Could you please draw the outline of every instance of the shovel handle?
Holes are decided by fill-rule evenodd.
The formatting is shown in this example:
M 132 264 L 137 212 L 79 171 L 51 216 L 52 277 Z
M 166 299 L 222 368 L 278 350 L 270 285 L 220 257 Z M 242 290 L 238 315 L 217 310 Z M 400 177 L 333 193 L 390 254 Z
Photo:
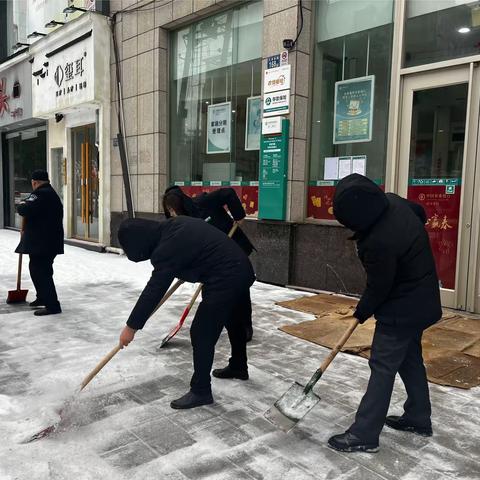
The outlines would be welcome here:
M 21 290 L 21 282 L 22 264 L 23 255 L 21 252 L 19 255 L 18 265 L 17 276 L 17 291 Z
M 118 344 L 114 349 L 112 349 L 84 379 L 81 385 L 80 391 L 84 389 L 88 384 L 114 356 L 118 353 L 121 348 Z
M 152 316 L 172 295 L 172 294 L 185 282 L 181 280 L 177 280 L 176 283 L 174 283 L 163 297 L 155 309 L 152 313 Z
M 320 367 L 313 375 L 310 380 L 305 387 L 304 392 L 307 393 L 312 390 L 314 386 L 318 381 L 336 356 L 343 347 L 359 324 L 359 320 L 354 317 L 354 321 L 350 325 L 341 338 L 329 354 Z

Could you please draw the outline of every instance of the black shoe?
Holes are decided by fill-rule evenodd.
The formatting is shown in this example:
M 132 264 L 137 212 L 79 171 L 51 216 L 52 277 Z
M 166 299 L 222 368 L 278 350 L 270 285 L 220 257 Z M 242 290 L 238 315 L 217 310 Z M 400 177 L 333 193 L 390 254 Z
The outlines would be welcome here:
M 246 342 L 248 343 L 252 340 L 253 336 L 253 328 L 251 325 L 246 327 Z
M 171 408 L 176 409 L 188 409 L 211 404 L 214 402 L 213 397 L 211 393 L 205 394 L 197 394 L 191 391 L 190 391 L 178 399 L 172 401 L 170 404 Z
M 407 421 L 401 416 L 387 416 L 386 419 L 385 424 L 390 427 L 397 430 L 409 432 L 425 437 L 430 437 L 434 434 L 431 427 L 422 427 L 416 426 L 412 424 Z
M 43 302 L 38 299 L 37 299 L 34 301 L 29 303 L 29 306 L 34 308 L 39 307 L 43 307 L 46 305 Z
M 232 367 L 228 366 L 222 369 L 217 369 L 213 370 L 212 375 L 217 378 L 226 379 L 234 379 L 247 380 L 249 379 L 249 375 L 247 370 L 235 370 L 230 368 Z
M 328 440 L 328 446 L 333 449 L 338 451 L 345 452 L 361 452 L 374 453 L 378 452 L 379 448 L 378 443 L 367 443 L 359 439 L 357 436 L 352 433 L 347 431 L 345 433 L 333 436 Z
M 35 310 L 34 315 L 37 316 L 43 316 L 57 314 L 63 313 L 60 307 L 57 308 L 41 308 L 37 310 Z

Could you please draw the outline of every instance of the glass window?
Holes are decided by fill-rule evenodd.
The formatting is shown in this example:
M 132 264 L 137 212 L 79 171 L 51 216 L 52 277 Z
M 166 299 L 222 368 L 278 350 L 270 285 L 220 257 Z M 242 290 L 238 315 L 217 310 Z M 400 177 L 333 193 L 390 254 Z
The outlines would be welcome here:
M 408 67 L 442 61 L 467 56 L 480 54 L 480 7 L 478 1 L 458 0 L 409 0 L 407 4 L 407 18 L 405 28 L 405 47 L 404 66 Z
M 258 180 L 259 148 L 261 121 L 261 106 L 262 36 L 263 2 L 255 2 L 202 20 L 172 34 L 171 93 L 170 115 L 171 123 L 170 148 L 170 182 L 219 182 L 241 184 Z
M 311 135 L 311 157 L 307 209 L 307 217 L 334 220 L 332 203 L 335 186 L 339 179 L 351 172 L 364 173 L 380 185 L 384 183 L 386 156 L 389 94 L 393 29 L 393 0 L 373 0 L 358 2 L 354 0 L 322 0 L 317 9 L 317 23 L 313 77 L 314 81 Z
M 7 134 L 8 169 L 9 175 L 9 214 L 8 225 L 12 227 L 21 228 L 21 218 L 16 212 L 15 206 L 32 192 L 31 181 L 31 175 L 34 170 L 39 169 L 46 169 L 46 129 L 38 130 L 34 128 L 17 133 Z

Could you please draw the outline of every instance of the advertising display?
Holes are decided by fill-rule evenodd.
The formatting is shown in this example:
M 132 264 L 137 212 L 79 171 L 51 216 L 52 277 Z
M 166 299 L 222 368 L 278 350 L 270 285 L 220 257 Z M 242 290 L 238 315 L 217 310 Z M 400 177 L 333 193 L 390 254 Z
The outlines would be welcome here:
M 247 97 L 246 116 L 245 139 L 245 151 L 260 150 L 260 140 L 262 124 L 262 103 L 261 96 Z
M 372 140 L 373 103 L 374 97 L 374 81 L 375 77 L 373 75 L 344 81 L 335 82 L 335 99 L 334 122 L 333 143 L 338 144 L 349 143 L 368 142 Z
M 207 123 L 207 154 L 230 153 L 231 145 L 231 101 L 208 106 Z

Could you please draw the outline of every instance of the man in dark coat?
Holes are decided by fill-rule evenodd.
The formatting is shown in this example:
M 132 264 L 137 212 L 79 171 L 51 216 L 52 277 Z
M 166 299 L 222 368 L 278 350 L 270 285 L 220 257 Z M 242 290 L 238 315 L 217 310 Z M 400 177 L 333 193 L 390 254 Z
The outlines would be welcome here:
M 36 300 L 30 303 L 30 307 L 45 307 L 35 310 L 34 315 L 40 316 L 61 313 L 61 308 L 58 300 L 53 277 L 53 265 L 56 254 L 64 254 L 63 207 L 59 197 L 50 184 L 47 171 L 37 170 L 32 173 L 32 184 L 33 192 L 23 201 L 18 204 L 17 211 L 24 219 L 24 227 L 20 242 L 15 253 L 29 254 L 30 258 L 29 267 L 31 278 L 36 290 Z
M 244 373 L 243 380 L 248 379 L 248 373 L 245 330 L 240 317 L 238 305 L 255 279 L 252 267 L 247 257 L 239 247 L 222 232 L 200 219 L 178 216 L 162 222 L 139 219 L 130 219 L 122 222 L 118 235 L 119 242 L 130 260 L 137 262 L 150 259 L 154 269 L 151 277 L 139 298 L 120 336 L 120 346 L 127 346 L 133 339 L 137 330 L 143 327 L 175 278 L 194 283 L 203 282 L 202 299 L 191 326 L 190 333 L 193 350 L 194 373 L 190 382 L 191 390 L 180 398 L 171 402 L 171 408 L 185 409 L 213 403 L 210 373 L 213 362 L 215 346 L 224 326 L 227 330 L 231 345 L 231 356 L 229 364 L 233 370 Z
M 182 191 L 179 186 L 173 186 L 166 189 L 163 199 L 163 206 L 166 217 L 169 218 L 174 214 L 206 219 L 210 217 L 209 223 L 227 234 L 231 229 L 235 220 L 239 225 L 247 215 L 234 189 L 230 188 L 223 188 L 191 198 Z M 247 343 L 251 340 L 253 335 L 252 318 L 252 308 L 249 290 L 239 305 L 242 311 L 238 314 L 242 317 L 247 333 Z M 239 227 L 231 238 L 240 246 L 248 257 L 254 249 L 253 245 L 243 231 Z M 213 374 L 225 378 L 231 377 L 232 372 L 225 371 L 221 372 L 217 371 Z M 231 217 L 227 212 L 225 207 L 230 211 Z
M 427 436 L 432 436 L 430 399 L 425 369 L 423 362 L 421 340 L 423 331 L 440 319 L 442 314 L 438 279 L 428 235 L 425 229 L 426 216 L 422 207 L 391 193 L 386 194 L 373 182 L 364 176 L 353 174 L 341 180 L 337 186 L 334 201 L 334 213 L 339 222 L 355 232 L 358 254 L 366 272 L 368 283 L 353 315 L 362 323 L 374 315 L 377 321 L 369 362 L 371 375 L 367 389 L 358 409 L 354 423 L 345 433 L 331 437 L 328 442 L 330 447 L 345 452 L 359 451 L 376 452 L 379 446 L 379 436 L 385 423 L 392 428 Z M 395 378 L 397 372 L 405 385 L 408 398 L 402 416 L 387 416 Z

